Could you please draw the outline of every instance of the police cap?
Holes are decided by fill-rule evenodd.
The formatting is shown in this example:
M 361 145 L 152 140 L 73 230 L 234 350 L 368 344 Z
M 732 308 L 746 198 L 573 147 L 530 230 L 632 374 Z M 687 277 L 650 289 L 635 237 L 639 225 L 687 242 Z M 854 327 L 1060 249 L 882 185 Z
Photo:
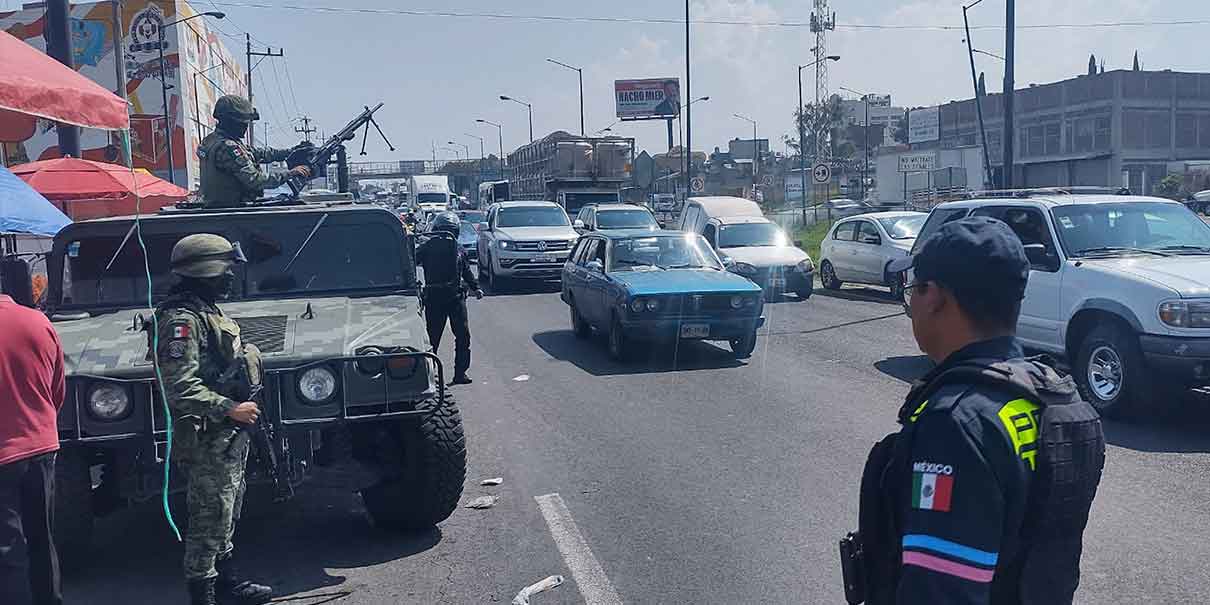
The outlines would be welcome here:
M 224 95 L 215 102 L 213 117 L 220 120 L 229 120 L 246 123 L 259 120 L 259 114 L 248 99 L 237 95 Z
M 1000 220 L 988 217 L 970 217 L 945 224 L 918 246 L 915 254 L 896 260 L 889 265 L 888 271 L 893 274 L 913 269 L 915 283 L 934 281 L 950 289 L 972 296 L 1017 300 L 1023 299 L 1030 270 L 1030 265 L 1023 244 L 1010 227 Z
M 237 242 L 234 245 L 225 238 L 214 234 L 195 234 L 187 236 L 176 243 L 172 250 L 170 264 L 172 272 L 178 276 L 198 278 L 218 277 L 227 271 L 233 264 L 247 262 Z

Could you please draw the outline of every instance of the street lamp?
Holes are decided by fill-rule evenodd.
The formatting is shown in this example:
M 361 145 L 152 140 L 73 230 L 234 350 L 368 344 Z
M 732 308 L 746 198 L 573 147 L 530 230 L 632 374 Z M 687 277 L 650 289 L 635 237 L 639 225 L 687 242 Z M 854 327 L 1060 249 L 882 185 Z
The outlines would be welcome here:
M 753 146 L 752 173 L 752 199 L 756 202 L 757 180 L 757 175 L 756 175 L 759 152 L 759 148 L 757 142 L 757 121 L 742 114 L 734 113 L 733 116 L 751 123 L 753 128 L 753 136 L 752 140 Z
M 840 90 L 846 91 L 858 95 L 863 99 L 865 107 L 865 116 L 863 126 L 863 148 L 864 162 L 862 172 L 861 189 L 863 201 L 866 197 L 866 181 L 868 177 L 869 161 L 869 131 L 870 123 L 869 110 L 870 106 L 868 93 L 862 93 L 846 87 L 839 87 Z
M 496 127 L 498 131 L 498 135 L 499 153 L 498 164 L 500 167 L 499 178 L 504 179 L 504 173 L 503 168 L 505 160 L 502 141 L 502 125 L 498 123 L 493 122 L 483 119 L 475 119 L 477 123 L 485 124 Z
M 528 110 L 529 124 L 529 135 L 530 143 L 533 143 L 533 123 L 532 104 L 506 95 L 500 95 L 499 99 L 503 101 L 511 101 L 526 106 Z
M 480 202 L 479 198 L 478 187 L 480 183 L 484 180 L 485 142 L 485 138 L 469 133 L 464 133 L 465 136 L 476 139 L 480 142 L 481 149 L 481 153 L 478 165 L 478 181 L 474 190 L 476 205 Z
M 678 126 L 678 142 L 681 147 L 681 151 L 683 158 L 683 168 L 687 176 L 691 166 L 691 156 L 686 148 L 685 143 L 684 121 L 681 120 L 681 114 L 679 111 L 677 116 Z M 709 101 L 711 96 L 703 96 L 687 102 L 682 109 L 686 109 L 698 102 Z M 686 190 L 686 198 L 688 198 L 690 193 L 689 183 L 687 183 Z
M 595 131 L 593 133 L 599 135 L 606 132 L 612 132 L 612 127 L 615 126 L 621 122 L 621 120 L 616 120 L 604 128 L 602 128 Z
M 580 109 L 580 114 L 581 136 L 586 136 L 584 122 L 584 106 L 583 83 L 583 72 L 582 68 L 572 66 L 561 62 L 551 58 L 547 58 L 546 61 L 577 72 L 579 79 Z
M 464 144 L 453 141 L 447 141 L 447 145 L 453 145 L 462 147 L 465 153 L 464 157 L 469 160 L 469 146 Z
M 962 6 L 966 37 L 963 41 L 967 45 L 975 103 L 976 107 L 984 158 L 985 180 L 990 187 L 995 187 L 994 176 L 991 167 L 982 102 L 974 57 L 976 51 L 973 47 L 969 24 L 968 11 L 984 0 L 977 0 L 971 4 Z M 978 52 L 998 58 L 1007 63 L 1006 59 L 993 54 L 982 51 Z
M 164 48 L 166 44 L 165 30 L 171 26 L 204 16 L 209 16 L 220 20 L 225 17 L 225 13 L 218 11 L 210 11 L 195 14 L 185 18 L 163 23 L 158 27 L 158 45 L 163 107 L 163 114 L 165 121 L 165 125 L 167 149 L 169 182 L 175 183 L 174 158 L 172 139 L 172 127 L 168 99 L 168 85 L 166 75 L 166 65 L 164 53 Z
M 798 66 L 799 119 L 798 117 L 800 167 L 801 189 L 801 217 L 803 225 L 806 225 L 806 212 L 807 184 L 805 158 L 805 120 L 802 87 L 802 72 L 805 68 L 817 66 L 821 61 L 817 60 L 810 63 Z M 822 60 L 840 61 L 840 55 L 828 55 Z M 818 209 L 816 208 L 816 220 L 818 217 Z

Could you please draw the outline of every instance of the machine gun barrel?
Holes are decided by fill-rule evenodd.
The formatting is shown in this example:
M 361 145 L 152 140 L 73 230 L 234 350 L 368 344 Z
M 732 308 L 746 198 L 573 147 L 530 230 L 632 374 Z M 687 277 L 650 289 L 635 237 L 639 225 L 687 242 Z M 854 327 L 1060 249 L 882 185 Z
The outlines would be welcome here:
M 382 107 L 383 103 L 379 102 L 375 107 L 368 107 L 339 131 L 333 135 L 322 145 L 312 152 L 308 164 L 313 178 L 325 169 L 327 165 L 340 146 L 355 137 L 358 130 L 372 123 L 374 113 Z M 299 195 L 309 179 L 298 177 L 291 177 L 287 182 L 295 197 Z

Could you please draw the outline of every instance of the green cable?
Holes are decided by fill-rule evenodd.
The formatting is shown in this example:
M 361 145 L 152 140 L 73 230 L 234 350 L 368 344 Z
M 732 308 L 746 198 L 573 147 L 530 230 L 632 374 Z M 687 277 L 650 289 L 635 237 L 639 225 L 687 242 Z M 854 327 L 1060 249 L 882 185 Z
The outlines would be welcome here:
M 164 516 L 179 543 L 182 539 L 180 531 L 173 518 L 169 503 L 170 472 L 173 431 L 173 423 L 171 413 L 167 403 L 168 399 L 158 359 L 158 319 L 153 300 L 153 285 L 146 245 L 141 232 L 141 197 L 137 191 L 137 179 L 132 179 L 136 190 L 135 234 L 143 255 L 145 272 L 147 280 L 147 303 L 152 319 L 152 336 L 151 340 L 154 372 L 164 412 L 167 437 L 161 498 Z M 129 130 L 122 130 L 123 145 L 128 166 L 132 166 L 130 152 Z M 134 175 L 133 166 L 130 173 Z

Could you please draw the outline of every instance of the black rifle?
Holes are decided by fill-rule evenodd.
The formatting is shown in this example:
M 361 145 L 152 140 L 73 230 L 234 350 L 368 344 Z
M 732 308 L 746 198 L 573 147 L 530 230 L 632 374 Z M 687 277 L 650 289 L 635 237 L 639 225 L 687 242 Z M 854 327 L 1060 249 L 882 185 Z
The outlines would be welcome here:
M 272 427 L 261 414 L 253 424 L 240 426 L 240 431 L 232 440 L 228 448 L 228 454 L 237 442 L 245 438 L 250 439 L 250 444 L 273 485 L 274 500 L 279 502 L 291 499 L 295 492 L 288 476 L 284 476 L 278 460 L 274 445 L 275 437 Z M 238 402 L 253 401 L 264 411 L 265 407 L 262 395 L 263 385 L 260 380 L 253 381 L 250 374 L 251 370 L 245 354 L 241 352 L 232 363 L 230 368 L 220 376 L 219 383 L 228 386 L 224 390 Z
M 387 143 L 391 151 L 395 150 L 373 118 L 374 113 L 384 105 L 380 102 L 372 108 L 366 106 L 364 111 L 322 145 L 318 147 L 304 145 L 295 148 L 287 159 L 287 166 L 292 167 L 303 165 L 309 166 L 313 178 L 326 168 L 332 157 L 345 142 L 354 139 L 358 130 L 364 127 L 366 136 L 371 123 Z M 296 176 L 292 176 L 286 181 L 293 193 L 293 197 L 297 198 L 309 180 Z M 361 155 L 365 155 L 365 136 L 363 136 Z

